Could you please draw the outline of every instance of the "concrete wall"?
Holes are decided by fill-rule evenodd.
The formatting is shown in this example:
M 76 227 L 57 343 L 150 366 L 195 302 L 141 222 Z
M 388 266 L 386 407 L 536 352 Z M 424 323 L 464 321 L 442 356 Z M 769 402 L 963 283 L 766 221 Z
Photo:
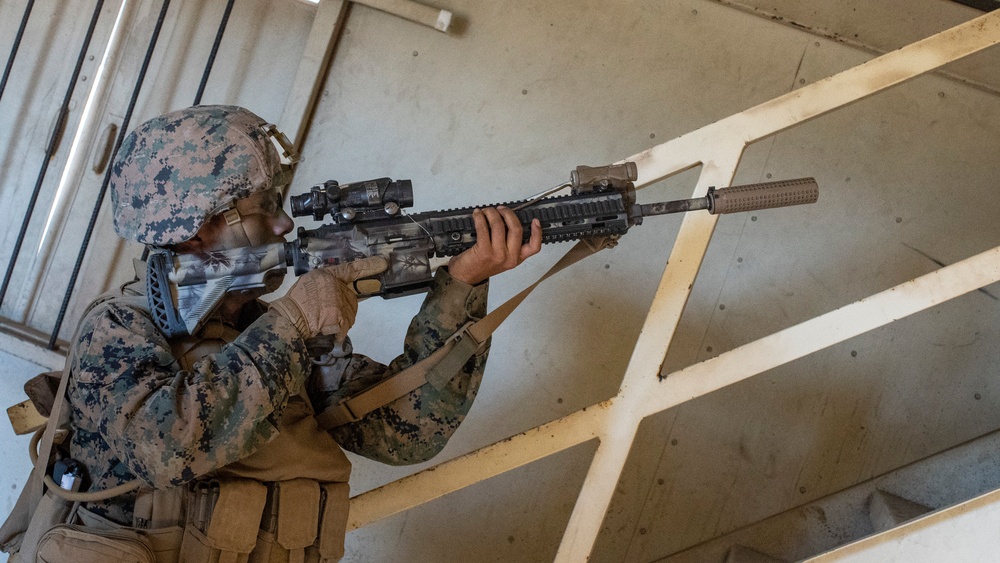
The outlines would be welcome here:
M 556 2 L 448 0 L 459 21 L 448 36 L 357 4 L 352 7 L 307 142 L 292 193 L 324 179 L 351 181 L 383 176 L 413 179 L 417 211 L 518 199 L 565 180 L 577 164 L 606 164 L 860 63 L 873 56 L 867 51 L 708 0 Z M 991 294 L 976 293 L 654 417 L 643 426 L 594 556 L 599 561 L 651 561 L 1000 427 L 996 307 L 999 288 L 987 288 Z M 995 154 L 1000 146 L 1000 100 L 988 91 L 939 76 L 928 76 L 751 146 L 737 175 L 741 182 L 815 175 L 822 189 L 815 206 L 723 217 L 665 366 L 669 372 L 932 270 L 1000 244 Z M 650 218 L 613 249 L 565 272 L 537 291 L 495 337 L 487 378 L 472 414 L 435 464 L 615 395 L 680 222 L 679 217 Z M 594 448 L 583 446 L 349 534 L 348 561 L 548 561 L 554 554 Z M 363 303 L 353 336 L 357 349 L 380 360 L 392 359 L 419 298 Z M 492 281 L 491 303 L 498 303 L 535 279 L 562 253 L 553 245 L 519 270 Z M 275 89 L 214 89 L 210 102 L 240 102 L 263 113 L 280 106 Z M 352 488 L 363 492 L 420 468 L 392 468 L 358 459 Z M 697 169 L 642 190 L 641 202 L 688 197 L 694 184 Z M 926 1 L 911 9 L 930 20 L 949 3 Z M 879 28 L 901 34 L 907 22 L 888 20 Z M 854 2 L 849 9 L 875 12 L 877 2 Z
M 575 164 L 606 163 L 865 61 L 871 53 L 710 2 L 636 3 L 505 3 L 502 7 L 471 2 L 448 5 L 468 22 L 460 36 L 448 38 L 355 5 L 332 70 L 297 180 L 355 180 L 382 175 L 413 178 L 419 210 L 517 198 L 560 181 Z M 993 298 L 979 292 L 647 421 L 598 545 L 596 560 L 650 561 L 919 458 L 997 427 Z M 937 268 L 926 255 L 947 264 L 1000 243 L 992 211 L 1000 208 L 993 185 L 996 167 L 986 155 L 997 145 L 997 97 L 981 90 L 932 75 L 750 147 L 737 180 L 817 176 L 823 192 L 817 206 L 723 218 L 665 368 L 669 372 Z M 441 458 L 452 457 L 606 398 L 615 392 L 677 227 L 677 219 L 665 218 L 634 229 L 616 249 L 552 281 L 497 335 L 492 365 L 475 411 Z M 581 478 L 587 451 L 531 467 L 530 475 L 501 477 L 350 535 L 352 560 L 436 560 L 442 553 L 496 560 L 551 560 Z M 366 305 L 356 337 L 361 350 L 377 349 L 402 313 L 399 303 Z M 511 295 L 560 254 L 552 247 L 525 269 L 494 281 L 494 296 Z M 686 197 L 695 177 L 691 172 L 641 192 L 642 201 Z M 364 490 L 408 472 L 359 463 L 354 488 Z

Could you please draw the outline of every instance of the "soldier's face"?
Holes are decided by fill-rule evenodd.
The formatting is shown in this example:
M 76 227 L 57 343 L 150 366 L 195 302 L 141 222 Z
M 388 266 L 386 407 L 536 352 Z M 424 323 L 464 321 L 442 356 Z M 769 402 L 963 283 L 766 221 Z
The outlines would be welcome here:
M 282 198 L 280 193 L 276 188 L 259 192 L 236 202 L 236 208 L 242 218 L 241 223 L 252 246 L 284 241 L 284 236 L 291 231 L 294 225 L 293 221 L 285 212 L 282 206 Z
M 202 252 L 231 249 L 247 246 L 255 246 L 284 241 L 284 235 L 291 231 L 294 225 L 291 218 L 283 211 L 280 194 L 276 189 L 254 193 L 251 197 L 236 201 L 236 208 L 242 218 L 239 222 L 229 225 L 222 214 L 213 215 L 199 230 L 196 236 L 190 240 L 175 246 L 175 250 L 181 252 Z

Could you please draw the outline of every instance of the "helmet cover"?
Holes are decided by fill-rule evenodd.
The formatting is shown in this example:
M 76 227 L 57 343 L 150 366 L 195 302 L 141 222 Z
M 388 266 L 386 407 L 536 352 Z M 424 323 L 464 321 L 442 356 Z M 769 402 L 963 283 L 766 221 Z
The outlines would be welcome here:
M 196 106 L 162 115 L 140 125 L 126 137 L 116 155 L 110 178 L 114 228 L 120 237 L 142 243 L 159 246 L 178 244 L 193 237 L 210 216 L 226 209 L 234 200 L 244 198 L 256 192 L 287 184 L 288 172 L 269 136 L 266 121 L 240 106 Z

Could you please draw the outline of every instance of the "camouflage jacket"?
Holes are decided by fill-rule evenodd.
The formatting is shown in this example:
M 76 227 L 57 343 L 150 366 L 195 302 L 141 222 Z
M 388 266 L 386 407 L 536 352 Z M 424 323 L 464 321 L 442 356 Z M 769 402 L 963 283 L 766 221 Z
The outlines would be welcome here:
M 71 356 L 72 368 L 67 392 L 72 430 L 70 455 L 88 468 L 89 490 L 102 490 L 137 478 L 157 488 L 181 485 L 250 455 L 272 439 L 289 398 L 306 389 L 317 413 L 344 396 L 409 365 L 434 351 L 463 324 L 486 313 L 487 283 L 473 287 L 455 280 L 441 268 L 422 306 L 409 325 L 402 354 L 386 366 L 360 355 L 351 355 L 315 371 L 305 345 L 293 325 L 277 312 L 257 310 L 240 326 L 241 334 L 217 353 L 204 357 L 189 371 L 181 370 L 171 351 L 170 342 L 157 330 L 146 311 L 111 301 L 100 305 L 85 319 Z M 428 384 L 352 423 L 330 431 L 337 442 L 350 451 L 390 464 L 407 464 L 427 460 L 439 452 L 468 413 L 481 381 L 488 349 L 470 359 L 462 371 L 442 390 Z M 134 493 L 87 507 L 119 523 L 131 524 Z

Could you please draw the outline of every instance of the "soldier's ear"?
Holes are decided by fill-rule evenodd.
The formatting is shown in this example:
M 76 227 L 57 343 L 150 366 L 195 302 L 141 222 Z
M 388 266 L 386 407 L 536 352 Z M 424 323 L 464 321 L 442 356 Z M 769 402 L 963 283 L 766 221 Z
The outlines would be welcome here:
M 173 246 L 173 250 L 178 253 L 185 254 L 197 252 L 201 251 L 204 246 L 204 241 L 197 234 L 189 240 L 177 244 Z
M 205 251 L 213 247 L 217 242 L 226 223 L 224 218 L 220 215 L 214 215 L 209 217 L 193 237 L 185 241 L 174 246 L 175 251 L 181 253 L 192 253 Z

